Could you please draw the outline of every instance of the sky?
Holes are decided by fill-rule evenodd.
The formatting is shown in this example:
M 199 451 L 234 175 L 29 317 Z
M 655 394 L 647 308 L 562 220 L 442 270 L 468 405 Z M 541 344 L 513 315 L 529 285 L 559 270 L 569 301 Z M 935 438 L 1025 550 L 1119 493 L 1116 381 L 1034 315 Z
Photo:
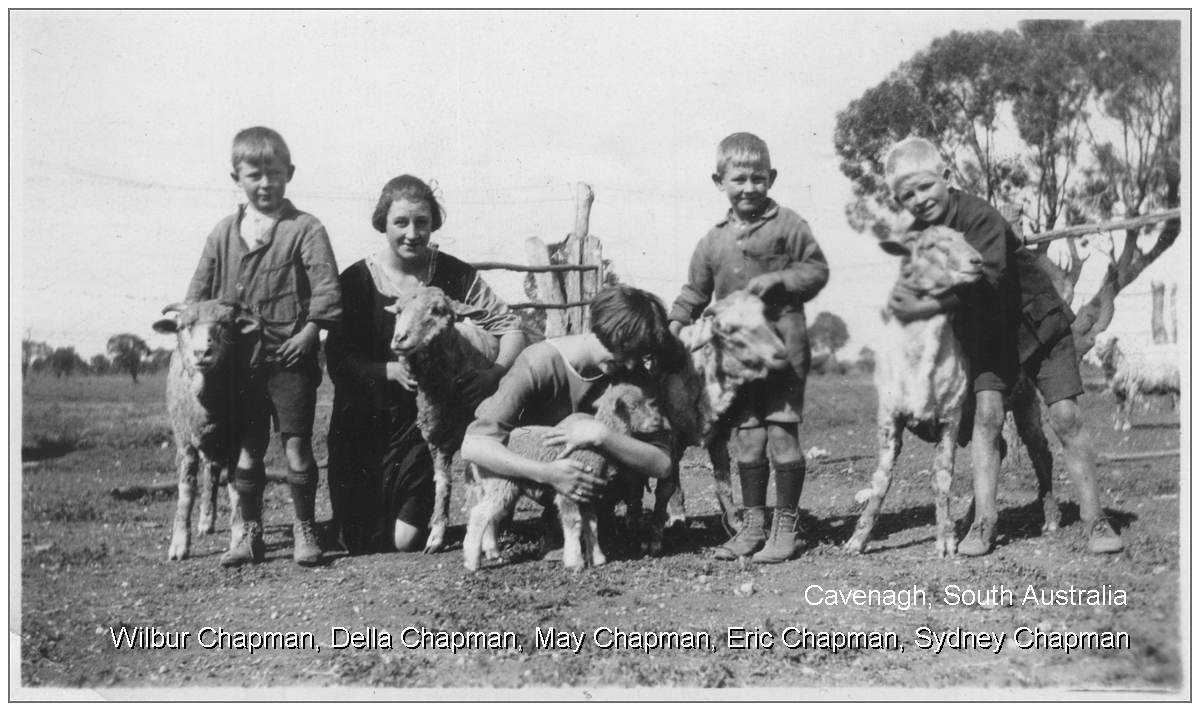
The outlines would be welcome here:
M 248 125 L 269 125 L 287 138 L 297 170 L 287 197 L 326 224 L 341 269 L 383 246 L 369 219 L 380 189 L 389 178 L 406 172 L 437 182 L 448 218 L 434 238 L 443 250 L 468 261 L 524 261 L 524 239 L 562 240 L 574 224 L 573 184 L 583 181 L 595 189 L 591 227 L 623 281 L 651 290 L 669 304 L 680 291 L 693 247 L 729 206 L 711 182 L 716 144 L 728 133 L 750 130 L 767 140 L 779 177 L 771 196 L 807 218 L 831 265 L 831 282 L 809 307 L 809 320 L 825 310 L 846 320 L 852 341 L 842 355 L 853 358 L 870 339 L 896 269 L 871 236 L 853 231 L 843 217 L 851 186 L 839 170 L 832 138 L 837 112 L 932 40 L 953 30 L 1012 29 L 1030 11 L 756 11 L 752 12 L 408 11 L 290 11 L 13 11 L 10 15 L 10 237 L 13 334 L 57 345 L 73 345 L 86 359 L 116 333 L 133 332 L 155 347 L 174 343 L 150 330 L 162 307 L 183 297 L 207 233 L 238 204 L 228 165 L 232 135 Z M 1116 328 L 1147 334 L 1148 274 L 1119 301 Z M 1152 275 L 1187 288 L 1187 261 L 1164 258 Z M 523 300 L 519 276 L 489 271 L 485 276 L 507 300 Z M 1114 15 L 1077 14 L 1091 21 Z

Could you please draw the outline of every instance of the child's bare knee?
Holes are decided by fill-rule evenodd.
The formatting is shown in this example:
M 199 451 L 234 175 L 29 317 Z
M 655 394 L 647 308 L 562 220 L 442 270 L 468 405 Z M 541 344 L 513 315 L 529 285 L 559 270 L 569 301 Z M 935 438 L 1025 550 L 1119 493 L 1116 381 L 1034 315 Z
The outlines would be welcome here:
M 289 467 L 297 471 L 307 471 L 315 466 L 315 459 L 312 451 L 311 438 L 306 436 L 284 436 L 284 448 Z
M 1004 421 L 1004 413 L 1003 400 L 998 392 L 985 391 L 977 394 L 977 402 L 974 421 L 974 428 L 977 433 L 988 434 L 998 434 L 1002 428 Z
M 1056 434 L 1061 438 L 1070 438 L 1078 435 L 1083 429 L 1083 420 L 1081 411 L 1074 399 L 1068 399 L 1056 402 L 1049 406 L 1051 425 Z
M 769 449 L 772 459 L 779 463 L 786 463 L 798 460 L 803 456 L 798 438 L 797 425 L 769 423 L 766 431 Z
M 767 443 L 767 433 L 765 428 L 761 427 L 741 428 L 734 430 L 731 440 L 737 452 L 736 457 L 739 461 L 752 461 L 758 459 L 765 451 Z

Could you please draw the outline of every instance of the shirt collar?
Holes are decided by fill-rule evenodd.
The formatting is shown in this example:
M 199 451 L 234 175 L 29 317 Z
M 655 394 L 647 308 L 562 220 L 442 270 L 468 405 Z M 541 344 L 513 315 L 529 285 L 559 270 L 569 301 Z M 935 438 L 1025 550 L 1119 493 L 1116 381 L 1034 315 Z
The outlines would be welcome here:
M 766 208 L 759 217 L 754 221 L 747 224 L 751 225 L 756 225 L 770 220 L 777 216 L 779 211 L 779 206 L 774 200 L 768 197 L 766 203 Z M 727 212 L 725 217 L 717 223 L 717 226 L 722 227 L 734 222 L 733 211 L 732 206 Z

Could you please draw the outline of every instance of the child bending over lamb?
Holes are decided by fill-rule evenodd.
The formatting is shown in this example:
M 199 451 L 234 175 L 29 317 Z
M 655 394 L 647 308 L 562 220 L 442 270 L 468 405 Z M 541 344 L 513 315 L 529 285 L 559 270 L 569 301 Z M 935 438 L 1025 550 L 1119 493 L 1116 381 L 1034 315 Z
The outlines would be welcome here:
M 471 509 L 464 544 L 464 565 L 471 570 L 478 570 L 481 552 L 491 559 L 500 558 L 496 540 L 496 528 L 504 518 L 511 517 L 513 509 L 522 494 L 545 503 L 550 492 L 546 487 L 531 482 L 492 475 L 488 470 L 473 467 L 480 500 Z M 615 382 L 596 400 L 594 420 L 615 433 L 634 436 L 656 434 L 664 429 L 664 418 L 655 401 L 653 385 L 647 381 L 635 382 Z M 560 429 L 545 427 L 531 427 L 514 430 L 508 444 L 509 451 L 536 461 L 547 462 L 568 457 L 608 482 L 623 495 L 632 488 L 640 500 L 645 480 L 637 476 L 624 476 L 594 448 L 582 448 L 571 451 L 543 445 L 546 439 L 553 441 Z M 589 564 L 600 567 L 607 560 L 600 546 L 596 508 L 592 505 L 575 501 L 559 493 L 554 499 L 561 520 L 564 543 L 563 560 L 565 567 L 579 571 Z M 559 425 L 564 426 L 574 421 L 591 419 L 589 415 L 575 412 Z
M 477 408 L 475 421 L 468 427 L 461 451 L 463 460 L 491 474 L 548 486 L 572 502 L 590 502 L 604 493 L 606 479 L 594 467 L 569 456 L 541 462 L 509 448 L 510 435 L 516 427 L 539 425 L 556 427 L 542 442 L 548 447 L 562 447 L 564 452 L 588 448 L 599 452 L 611 463 L 647 477 L 663 478 L 672 472 L 668 432 L 641 438 L 615 430 L 594 417 L 569 417 L 577 413 L 594 415 L 597 401 L 618 374 L 638 369 L 649 360 L 669 369 L 673 364 L 662 362 L 678 354 L 662 303 L 651 293 L 623 284 L 603 289 L 590 303 L 591 332 L 549 339 L 525 349 L 501 381 L 497 391 Z

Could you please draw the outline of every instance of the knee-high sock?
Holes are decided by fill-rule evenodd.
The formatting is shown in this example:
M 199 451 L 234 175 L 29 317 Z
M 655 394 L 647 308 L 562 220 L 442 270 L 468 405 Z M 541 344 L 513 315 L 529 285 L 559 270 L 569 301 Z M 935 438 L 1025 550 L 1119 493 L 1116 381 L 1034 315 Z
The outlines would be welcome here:
M 239 506 L 243 520 L 248 521 L 261 521 L 262 510 L 261 501 L 266 482 L 265 467 L 264 463 L 259 463 L 248 469 L 237 467 L 234 473 L 234 487 L 239 494 Z
M 315 468 L 303 471 L 299 471 L 289 468 L 287 475 L 292 499 L 295 518 L 301 521 L 312 521 L 315 517 L 315 498 L 319 480 L 319 471 Z
M 802 458 L 792 462 L 775 464 L 776 504 L 776 509 L 796 509 L 801 495 L 806 473 L 806 461 Z
M 743 506 L 748 508 L 755 507 L 764 507 L 766 503 L 766 496 L 770 470 L 769 463 L 765 461 L 757 462 L 738 462 L 737 466 L 741 485 Z

